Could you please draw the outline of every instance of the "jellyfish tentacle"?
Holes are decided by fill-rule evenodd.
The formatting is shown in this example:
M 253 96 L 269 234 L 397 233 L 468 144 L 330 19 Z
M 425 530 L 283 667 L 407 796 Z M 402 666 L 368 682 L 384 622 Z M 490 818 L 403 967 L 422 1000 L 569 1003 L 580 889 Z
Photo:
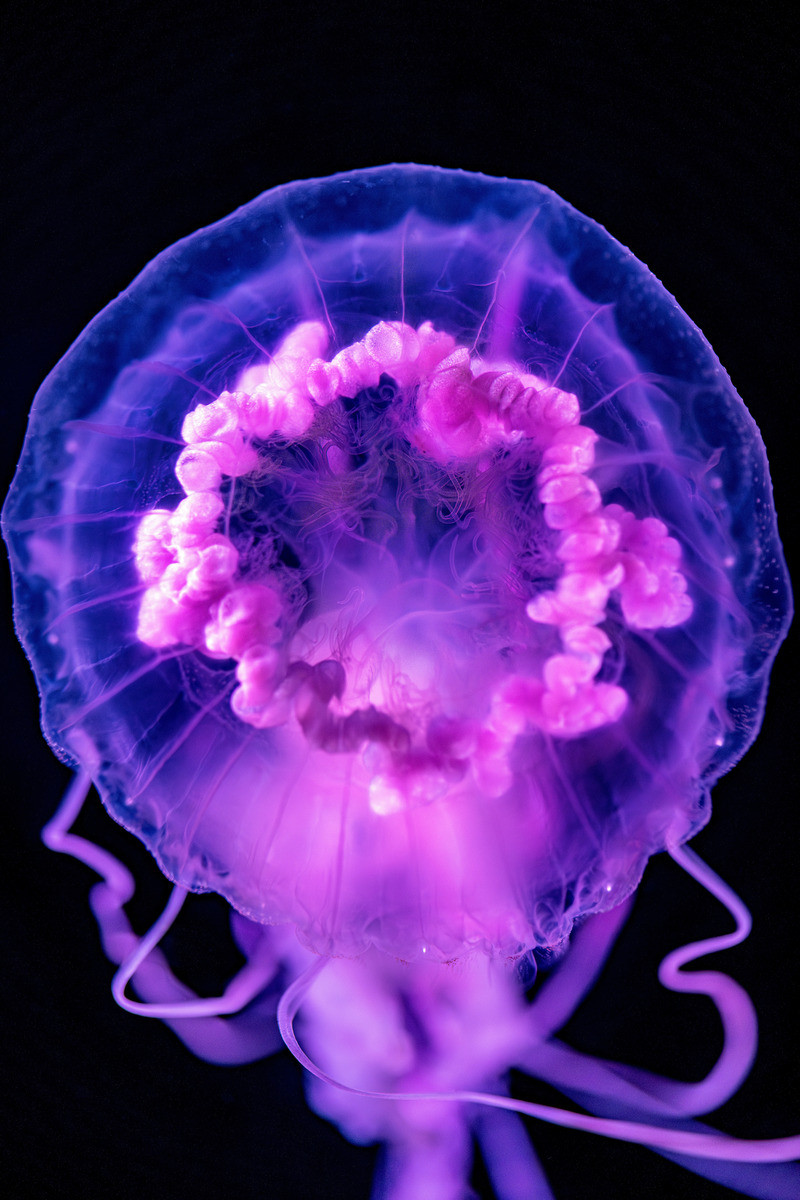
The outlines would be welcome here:
M 582 1053 L 554 1038 L 530 1049 L 515 1065 L 533 1076 L 546 1082 L 592 1113 L 613 1118 L 647 1119 L 657 1125 L 663 1122 L 664 1128 L 676 1128 L 676 1119 L 680 1120 L 680 1129 L 707 1136 L 715 1134 L 713 1127 L 691 1118 L 665 1099 L 660 1099 L 646 1085 L 646 1072 L 628 1072 L 621 1064 Z M 797 1156 L 791 1151 L 773 1161 L 749 1161 L 729 1155 L 704 1158 L 652 1145 L 654 1151 L 678 1163 L 686 1169 L 760 1200 L 793 1200 L 800 1192 L 800 1165 L 789 1160 Z
M 389 1144 L 386 1150 L 382 1167 L 373 1192 L 373 1200 L 419 1200 L 423 1197 L 433 1200 L 460 1200 L 472 1194 L 468 1188 L 468 1179 L 472 1155 L 468 1131 L 462 1122 L 452 1119 L 434 1133 L 422 1138 L 409 1137 Z
M 695 878 L 722 902 L 734 918 L 736 927 L 734 931 L 679 948 L 666 956 L 659 968 L 660 983 L 671 990 L 706 995 L 716 1005 L 723 1027 L 723 1048 L 716 1062 L 707 1075 L 697 1083 L 678 1081 L 626 1064 L 597 1059 L 587 1063 L 586 1057 L 567 1047 L 560 1047 L 560 1066 L 556 1073 L 543 1055 L 529 1057 L 525 1065 L 538 1076 L 567 1090 L 569 1076 L 582 1082 L 580 1090 L 628 1101 L 652 1112 L 694 1117 L 718 1108 L 736 1092 L 748 1074 L 755 1057 L 757 1041 L 757 1021 L 751 999 L 739 984 L 719 972 L 705 971 L 683 975 L 682 967 L 700 957 L 739 944 L 748 936 L 751 924 L 749 911 L 726 883 L 722 880 L 685 845 L 667 849 L 674 861 Z M 640 1092 L 628 1092 L 603 1073 L 608 1070 Z M 572 1059 L 572 1070 L 567 1074 L 561 1069 L 568 1058 Z M 590 1086 L 594 1068 L 599 1072 L 594 1086 Z
M 298 1062 L 320 1080 L 344 1092 L 377 1100 L 408 1101 L 440 1101 L 445 1103 L 486 1105 L 530 1116 L 554 1124 L 683 1156 L 716 1159 L 747 1163 L 783 1163 L 800 1156 L 800 1135 L 767 1139 L 739 1138 L 712 1130 L 705 1132 L 679 1127 L 674 1121 L 663 1127 L 639 1120 L 601 1117 L 518 1099 L 507 1095 L 463 1089 L 448 1091 L 381 1091 L 351 1086 L 325 1072 L 301 1047 L 294 1030 L 294 1020 L 305 996 L 329 960 L 319 959 L 310 964 L 285 991 L 278 1004 L 277 1015 L 281 1037 Z
M 721 973 L 708 971 L 683 974 L 682 968 L 697 958 L 741 943 L 751 930 L 750 914 L 740 899 L 695 853 L 684 846 L 669 848 L 673 860 L 716 896 L 735 918 L 735 931 L 681 947 L 667 955 L 659 967 L 659 980 L 670 990 L 707 995 L 717 1008 L 723 1026 L 724 1042 L 719 1058 L 704 1079 L 694 1084 L 678 1081 L 629 1065 L 602 1060 L 604 1065 L 676 1114 L 692 1116 L 715 1110 L 738 1090 L 752 1066 L 757 1046 L 757 1023 L 752 1001 L 741 986 Z M 564 1024 L 594 981 L 611 946 L 608 939 L 615 936 L 625 915 L 620 909 L 589 919 L 577 933 L 568 954 L 543 984 L 531 1007 L 531 1019 L 538 1037 L 548 1037 Z M 593 959 L 587 962 L 587 949 Z M 537 1066 L 536 1074 L 545 1077 Z
M 49 849 L 66 854 L 82 862 L 103 877 L 105 887 L 121 907 L 130 899 L 135 890 L 133 877 L 126 867 L 111 853 L 70 831 L 84 804 L 92 785 L 92 778 L 89 769 L 82 769 L 75 774 L 57 810 L 44 827 L 41 834 L 42 840 Z
M 574 933 L 571 947 L 547 979 L 543 981 L 530 1007 L 529 1019 L 532 1036 L 542 1041 L 547 1039 L 566 1023 L 593 986 L 630 913 L 633 901 L 629 900 L 608 911 L 591 917 Z
M 162 938 L 172 926 L 189 893 L 179 885 L 174 885 L 166 906 L 156 921 L 121 963 L 112 981 L 112 994 L 118 1005 L 131 1013 L 158 1019 L 231 1015 L 241 1010 L 262 992 L 274 974 L 275 962 L 264 938 L 259 943 L 255 954 L 231 979 L 221 995 L 215 997 L 186 999 L 175 1002 L 141 1002 L 130 1000 L 124 992 L 128 984 Z
M 473 1122 L 473 1130 L 498 1200 L 556 1200 L 519 1115 L 495 1109 L 485 1108 L 478 1111 Z
M 732 932 L 689 944 L 673 951 L 664 958 L 659 968 L 659 981 L 672 991 L 706 995 L 716 1006 L 723 1027 L 724 1045 L 717 1062 L 705 1079 L 694 1085 L 679 1084 L 672 1098 L 684 1110 L 696 1114 L 713 1110 L 735 1093 L 748 1074 L 756 1055 L 758 1032 L 754 1006 L 744 988 L 728 976 L 716 971 L 694 971 L 685 975 L 685 965 L 703 956 L 741 944 L 749 935 L 752 923 L 750 913 L 741 900 L 725 882 L 686 845 L 667 847 L 672 859 L 722 903 L 734 919 L 736 926 Z M 669 1095 L 673 1090 L 668 1080 L 661 1095 Z
M 42 832 L 42 840 L 51 849 L 79 860 L 103 877 L 90 891 L 90 904 L 99 928 L 104 952 L 111 962 L 122 964 L 112 987 L 114 997 L 127 1011 L 163 1019 L 192 1052 L 208 1061 L 229 1064 L 255 1061 L 274 1052 L 282 1045 L 274 1018 L 274 999 L 260 1004 L 257 999 L 277 970 L 277 962 L 268 938 L 262 930 L 248 953 L 246 965 L 232 978 L 222 997 L 201 999 L 174 976 L 165 957 L 155 946 L 175 917 L 188 893 L 176 886 L 162 915 L 144 938 L 139 939 L 130 926 L 123 908 L 136 891 L 132 874 L 113 854 L 70 831 L 93 784 L 88 770 L 77 772 L 59 807 Z M 131 978 L 146 1002 L 138 1003 L 124 997 L 124 987 Z

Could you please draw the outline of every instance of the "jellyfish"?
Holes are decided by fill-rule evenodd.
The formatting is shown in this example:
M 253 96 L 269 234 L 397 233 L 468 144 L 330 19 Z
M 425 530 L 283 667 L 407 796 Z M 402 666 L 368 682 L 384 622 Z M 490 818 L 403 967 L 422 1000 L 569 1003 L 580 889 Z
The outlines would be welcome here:
M 356 1143 L 384 1145 L 374 1200 L 453 1200 L 465 1196 L 476 1151 L 500 1200 L 553 1196 L 521 1116 L 648 1147 L 749 1196 L 797 1196 L 800 1138 L 737 1140 L 699 1120 L 735 1093 L 754 1060 L 757 1027 L 750 998 L 732 978 L 686 966 L 746 938 L 750 919 L 742 900 L 686 845 L 710 818 L 710 788 L 750 746 L 762 720 L 769 669 L 790 621 L 791 603 L 761 435 L 703 336 L 644 266 L 602 229 L 539 184 L 406 164 L 280 186 L 163 253 L 90 324 L 39 391 L 2 523 L 13 569 L 16 627 L 37 676 L 46 740 L 77 775 L 43 838 L 101 875 L 90 896 L 120 1006 L 166 1022 L 197 1056 L 219 1063 L 251 1062 L 287 1046 L 306 1069 L 308 1103 Z M 575 1051 L 557 1036 L 603 969 L 649 858 L 662 851 L 727 908 L 735 929 L 673 951 L 659 969 L 665 988 L 708 996 L 718 1011 L 725 1040 L 717 1062 L 700 1082 L 685 1082 Z M 176 977 L 159 945 L 190 891 L 224 896 L 244 964 L 219 996 L 196 996 Z M 135 882 L 118 859 L 70 831 L 92 783 L 111 817 L 143 842 L 174 887 L 162 917 L 140 937 L 124 912 Z M 508 1080 L 512 1067 L 559 1089 L 565 1106 L 520 1099 Z

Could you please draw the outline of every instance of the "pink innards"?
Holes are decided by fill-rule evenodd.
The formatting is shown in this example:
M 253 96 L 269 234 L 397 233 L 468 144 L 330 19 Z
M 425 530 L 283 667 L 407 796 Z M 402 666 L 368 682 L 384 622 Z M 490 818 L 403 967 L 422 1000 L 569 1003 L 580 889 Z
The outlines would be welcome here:
M 656 630 L 684 623 L 692 611 L 678 543 L 658 518 L 637 516 L 617 503 L 606 504 L 592 475 L 598 434 L 582 423 L 579 399 L 508 362 L 485 362 L 427 320 L 416 329 L 399 321 L 382 322 L 328 360 L 326 326 L 311 320 L 292 328 L 269 361 L 246 369 L 233 389 L 187 413 L 180 433 L 185 444 L 174 470 L 185 497 L 174 510 L 155 509 L 140 519 L 135 540 L 135 562 L 144 585 L 137 630 L 140 641 L 156 649 L 185 645 L 235 665 L 236 685 L 230 704 L 240 721 L 257 728 L 294 725 L 321 746 L 348 751 L 378 742 L 394 761 L 391 784 L 383 772 L 370 793 L 376 813 L 403 804 L 402 790 L 430 789 L 435 764 L 466 761 L 485 794 L 501 794 L 510 780 L 508 757 L 515 738 L 527 728 L 570 739 L 619 720 L 630 699 L 621 684 L 600 678 L 611 641 L 604 628 L 612 595 L 625 624 L 633 630 Z M 536 459 L 535 492 L 555 562 L 547 586 L 519 599 L 535 651 L 487 679 L 481 717 L 432 700 L 432 678 L 441 684 L 448 665 L 409 632 L 375 639 L 360 636 L 342 595 L 326 614 L 324 635 L 314 614 L 314 635 L 290 617 L 285 573 L 241 574 L 240 552 L 226 531 L 235 479 L 257 480 L 267 454 L 317 438 L 324 410 L 392 381 L 404 455 L 418 455 L 453 477 L 484 472 L 510 450 L 525 445 Z M 333 470 L 348 472 L 347 455 L 328 455 Z M 397 563 L 400 579 L 411 576 L 410 564 Z M 386 624 L 402 625 L 402 616 L 392 611 Z M 387 674 L 404 686 L 386 687 Z M 378 587 L 374 606 L 384 603 Z

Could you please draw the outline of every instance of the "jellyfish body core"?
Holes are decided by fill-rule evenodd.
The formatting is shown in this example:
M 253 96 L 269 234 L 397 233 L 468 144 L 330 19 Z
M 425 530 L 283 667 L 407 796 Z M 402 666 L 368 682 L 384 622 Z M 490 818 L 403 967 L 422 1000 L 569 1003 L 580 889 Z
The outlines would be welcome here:
M 145 589 L 139 613 L 138 638 L 155 649 L 184 644 L 236 665 L 231 709 L 245 725 L 273 729 L 280 738 L 282 769 L 297 779 L 292 793 L 323 794 L 337 815 L 346 797 L 349 824 L 366 828 L 385 817 L 384 846 L 400 840 L 398 858 L 407 859 L 402 812 L 447 797 L 450 831 L 420 843 L 415 870 L 424 860 L 450 905 L 460 908 L 449 855 L 469 856 L 473 831 L 460 829 L 464 808 L 489 814 L 514 782 L 510 758 L 519 735 L 538 729 L 554 737 L 575 737 L 618 720 L 629 700 L 622 686 L 597 679 L 612 641 L 601 628 L 612 593 L 618 593 L 624 621 L 634 629 L 680 625 L 691 612 L 677 543 L 655 517 L 638 520 L 619 505 L 604 506 L 591 476 L 596 433 L 580 424 L 578 399 L 529 374 L 470 360 L 468 351 L 430 325 L 378 324 L 328 362 L 317 356 L 328 340 L 324 325 L 308 322 L 288 333 L 265 368 L 248 368 L 236 389 L 188 413 L 175 474 L 187 496 L 173 512 L 159 509 L 143 517 L 136 535 L 136 561 Z M 358 498 L 359 545 L 346 530 L 335 536 L 337 558 L 313 575 L 313 600 L 297 614 L 281 594 L 302 592 L 303 565 L 239 580 L 236 541 L 224 532 L 223 480 L 309 473 L 293 459 L 296 445 L 311 444 L 325 465 L 313 464 L 318 489 L 350 481 L 355 448 L 342 403 L 380 385 L 385 384 L 378 420 L 392 432 L 363 439 L 374 490 Z M 509 878 L 507 849 L 504 863 L 483 881 L 487 899 L 458 914 L 466 946 L 476 937 L 511 955 L 535 941 L 511 888 L 524 863 Z M 531 521 L 539 519 L 560 575 L 547 590 L 531 578 Z M 532 513 L 520 532 L 507 484 L 511 475 L 527 477 Z M 440 495 L 457 483 L 459 511 L 445 520 L 430 512 L 430 488 Z M 420 950 L 439 952 L 439 915 L 434 907 L 420 933 Z M 537 805 L 528 802 L 529 852 L 536 854 L 547 831 L 537 828 Z M 400 903 L 415 894 L 410 879 L 396 884 Z M 285 520 L 298 503 L 284 482 Z M 539 553 L 541 571 L 549 568 L 546 544 Z M 479 539 L 492 544 L 483 555 L 474 548 Z M 341 771 L 341 796 L 330 774 Z M 302 928 L 301 914 L 286 912 Z
M 727 1040 L 718 1064 L 700 1084 L 686 1085 L 583 1058 L 553 1040 L 600 968 L 649 855 L 663 849 L 730 907 L 737 931 L 664 960 L 663 983 L 687 991 L 684 962 L 746 936 L 744 907 L 682 844 L 709 818 L 709 787 L 745 750 L 760 724 L 769 667 L 788 623 L 790 602 L 759 434 L 703 338 L 643 266 L 604 232 L 540 186 L 420 167 L 388 167 L 277 189 L 161 257 L 91 326 L 41 390 L 3 523 L 14 566 L 17 624 L 41 682 L 44 730 L 59 753 L 81 769 L 80 783 L 47 831 L 48 843 L 82 857 L 105 877 L 93 902 L 123 1005 L 167 1020 L 198 1054 L 239 1062 L 274 1050 L 277 1030 L 311 1072 L 310 1102 L 355 1141 L 383 1141 L 389 1149 L 376 1197 L 465 1196 L 475 1136 L 498 1196 L 551 1194 L 512 1109 L 661 1149 L 751 1195 L 796 1195 L 794 1167 L 746 1165 L 796 1157 L 797 1142 L 738 1143 L 687 1119 L 716 1107 L 738 1087 L 755 1053 L 755 1023 L 749 1001 L 731 980 L 697 985 L 717 1003 Z M 187 889 L 220 891 L 234 906 L 233 931 L 248 964 L 218 1000 L 192 999 L 153 947 Z M 112 815 L 144 841 L 176 886 L 175 902 L 151 936 L 136 939 L 122 911 L 132 885 L 118 864 L 66 832 L 91 778 Z M 594 1116 L 527 1105 L 504 1094 L 510 1065 L 547 1078 Z M 517 967 L 541 954 L 564 960 L 527 1002 Z M 277 1010 L 269 985 L 280 970 L 295 979 Z

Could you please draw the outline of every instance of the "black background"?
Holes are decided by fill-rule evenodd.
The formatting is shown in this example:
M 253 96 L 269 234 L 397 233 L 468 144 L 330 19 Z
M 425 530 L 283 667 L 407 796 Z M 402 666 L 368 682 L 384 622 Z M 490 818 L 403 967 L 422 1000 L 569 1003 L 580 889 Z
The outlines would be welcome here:
M 769 451 L 786 555 L 797 562 L 797 410 L 796 101 L 797 33 L 766 4 L 540 2 L 512 16 L 475 3 L 261 4 L 194 5 L 125 3 L 54 7 L 35 2 L 6 5 L 6 63 L 1 80 L 6 119 L 2 367 L 2 467 L 9 482 L 35 389 L 87 322 L 159 251 L 275 184 L 388 161 L 417 161 L 540 180 L 601 223 L 645 261 L 707 335 L 759 424 Z M 194 1060 L 165 1027 L 119 1012 L 108 993 L 110 974 L 85 903 L 91 872 L 40 847 L 37 835 L 69 777 L 39 738 L 36 689 L 7 622 L 2 675 L 4 914 L 2 1034 L 11 1069 L 0 1089 L 3 1181 L 11 1197 L 170 1196 L 176 1200 L 368 1197 L 375 1153 L 351 1147 L 303 1106 L 301 1073 L 286 1053 L 248 1068 L 213 1068 Z M 777 659 L 763 734 L 749 755 L 715 791 L 713 818 L 694 845 L 752 906 L 756 929 L 748 944 L 719 958 L 756 1000 L 763 1033 L 758 1064 L 743 1090 L 713 1121 L 739 1135 L 772 1136 L 800 1132 L 800 992 L 792 974 L 797 942 L 797 635 Z M 576 1046 L 682 1076 L 698 1078 L 718 1051 L 718 1026 L 704 1001 L 662 996 L 654 979 L 655 963 L 673 945 L 727 928 L 725 915 L 662 857 L 649 867 L 634 912 L 601 984 L 568 1029 Z M 542 1126 L 530 1127 L 559 1200 L 624 1200 L 645 1194 L 720 1200 L 732 1194 L 642 1150 Z M 197 986 L 219 987 L 235 960 L 225 955 L 225 907 L 208 898 L 191 902 L 176 954 Z M 154 918 L 167 890 L 148 857 L 95 804 L 82 828 L 121 852 L 143 881 L 132 915 L 141 926 Z

